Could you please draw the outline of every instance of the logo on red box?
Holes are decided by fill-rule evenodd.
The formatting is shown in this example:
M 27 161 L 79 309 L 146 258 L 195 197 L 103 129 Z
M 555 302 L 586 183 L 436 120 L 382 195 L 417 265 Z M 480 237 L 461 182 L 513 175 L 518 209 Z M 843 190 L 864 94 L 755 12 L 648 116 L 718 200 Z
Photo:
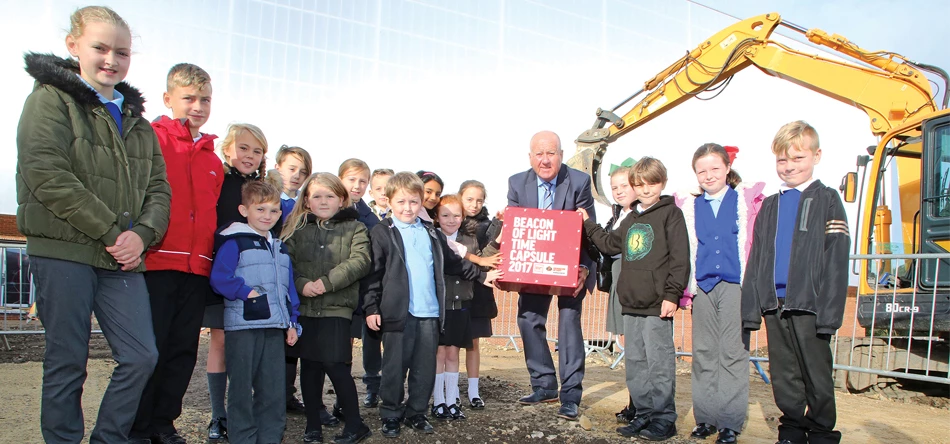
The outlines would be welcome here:
M 574 211 L 544 210 L 529 208 L 507 207 L 504 212 L 504 223 L 502 231 L 501 251 L 503 260 L 501 268 L 505 273 L 505 277 L 497 281 L 498 287 L 504 290 L 544 294 L 563 295 L 572 294 L 577 282 L 582 232 L 582 216 Z

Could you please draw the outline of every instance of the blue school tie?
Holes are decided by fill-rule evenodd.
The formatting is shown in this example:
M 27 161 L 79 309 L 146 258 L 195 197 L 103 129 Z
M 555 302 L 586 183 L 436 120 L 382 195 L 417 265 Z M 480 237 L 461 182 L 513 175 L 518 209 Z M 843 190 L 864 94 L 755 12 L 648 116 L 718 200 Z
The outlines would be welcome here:
M 116 123 L 120 136 L 121 137 L 123 131 L 122 126 L 122 116 L 121 111 L 115 103 L 111 102 L 108 102 L 104 104 L 107 109 L 111 115 L 114 119 Z
M 553 184 L 550 182 L 542 182 L 542 185 L 545 189 L 542 202 L 540 208 L 544 210 L 548 210 L 552 209 L 553 205 Z

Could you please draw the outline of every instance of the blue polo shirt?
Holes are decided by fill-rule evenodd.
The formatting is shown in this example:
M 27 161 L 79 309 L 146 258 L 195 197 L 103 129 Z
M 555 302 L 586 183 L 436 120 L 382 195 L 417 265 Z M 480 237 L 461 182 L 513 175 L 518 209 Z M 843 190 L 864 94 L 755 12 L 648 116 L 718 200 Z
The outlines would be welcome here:
M 409 281 L 409 313 L 413 316 L 419 318 L 435 318 L 440 316 L 440 310 L 435 283 L 433 249 L 432 242 L 427 229 L 418 218 L 410 225 L 393 218 L 394 226 L 398 229 L 402 239 L 405 252 L 407 270 Z
M 121 112 L 124 101 L 124 96 L 116 90 L 113 90 L 113 95 L 115 97 L 111 100 L 106 98 L 87 82 L 87 81 L 77 74 L 77 77 L 87 86 L 93 91 L 95 92 L 99 101 L 105 105 L 110 114 L 116 122 L 119 132 L 122 133 L 122 123 Z

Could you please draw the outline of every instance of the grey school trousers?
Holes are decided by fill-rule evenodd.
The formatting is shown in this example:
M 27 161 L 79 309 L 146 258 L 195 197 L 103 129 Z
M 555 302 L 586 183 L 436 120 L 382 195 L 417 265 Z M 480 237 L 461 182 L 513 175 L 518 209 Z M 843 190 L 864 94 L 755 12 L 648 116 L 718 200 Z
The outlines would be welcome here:
M 741 323 L 741 294 L 740 285 L 723 281 L 719 283 L 707 294 L 700 289 L 693 301 L 691 317 L 693 353 L 692 366 L 692 394 L 694 418 L 697 424 L 703 423 L 712 425 L 719 429 L 730 429 L 737 432 L 742 430 L 747 417 L 749 390 L 749 355 L 748 346 L 749 334 L 743 331 Z
M 401 419 L 427 413 L 428 402 L 434 390 L 436 358 L 439 336 L 439 318 L 418 318 L 408 314 L 404 331 L 388 331 L 382 333 L 382 343 L 383 347 L 379 413 L 382 419 L 396 418 Z M 408 373 L 408 397 L 403 389 Z
M 672 319 L 664 319 L 657 316 L 642 316 L 624 315 L 625 357 L 626 383 L 638 415 L 643 415 L 653 420 L 660 419 L 675 423 L 677 416 L 674 403 L 675 383 L 675 354 Z
M 35 256 L 31 256 L 31 270 L 36 286 L 38 316 L 46 330 L 41 413 L 41 431 L 46 443 L 80 443 L 84 434 L 84 423 L 81 402 L 82 389 L 85 381 L 91 325 L 91 313 L 95 314 L 117 364 L 101 402 L 95 427 L 90 437 L 90 444 L 127 442 L 142 393 L 158 359 L 148 294 L 143 274 L 105 270 L 75 262 Z
M 280 443 L 283 439 L 286 423 L 286 395 L 285 378 L 286 368 L 284 343 L 286 330 L 274 328 L 227 331 L 225 335 L 225 354 L 229 383 L 227 401 L 227 410 L 229 442 L 235 444 L 261 444 Z

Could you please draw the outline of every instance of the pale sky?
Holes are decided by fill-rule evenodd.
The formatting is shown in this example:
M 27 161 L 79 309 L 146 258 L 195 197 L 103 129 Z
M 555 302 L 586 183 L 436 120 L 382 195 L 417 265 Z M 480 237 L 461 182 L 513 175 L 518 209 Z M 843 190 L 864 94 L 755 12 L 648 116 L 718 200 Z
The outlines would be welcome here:
M 912 59 L 950 69 L 946 20 L 950 15 L 950 0 L 882 1 L 705 0 L 700 3 L 684 1 L 606 0 L 602 2 L 562 0 L 451 1 L 439 0 L 319 0 L 314 8 L 292 9 L 310 3 L 297 0 L 263 3 L 273 16 L 249 29 L 221 25 L 233 0 L 106 1 L 128 20 L 136 34 L 134 62 L 127 80 L 146 94 L 148 119 L 166 112 L 160 105 L 165 73 L 174 62 L 189 61 L 210 69 L 215 87 L 215 105 L 206 130 L 223 136 L 228 122 L 245 121 L 261 125 L 274 149 L 284 143 L 303 146 L 313 155 L 316 171 L 333 171 L 347 157 L 361 157 L 373 167 L 436 171 L 446 180 L 446 192 L 455 191 L 464 179 L 482 179 L 489 191 L 487 206 L 492 212 L 504 206 L 507 176 L 528 169 L 528 141 L 532 133 L 547 128 L 560 134 L 567 159 L 574 154 L 573 140 L 594 121 L 594 110 L 613 106 L 700 41 L 740 18 L 776 11 L 801 26 L 843 35 L 868 50 L 891 50 Z M 741 147 L 737 167 L 745 178 L 778 186 L 768 146 L 777 127 L 791 120 L 806 119 L 820 130 L 825 158 L 815 173 L 827 184 L 837 186 L 843 174 L 854 169 L 854 157 L 874 141 L 865 115 L 851 107 L 758 72 L 741 72 L 721 96 L 709 102 L 691 101 L 622 138 L 607 151 L 606 163 L 652 154 L 667 163 L 672 177 L 667 192 L 697 184 L 688 163 L 693 150 L 706 141 Z M 11 90 L 11 106 L 0 111 L 0 155 L 9 162 L 0 164 L 0 212 L 11 214 L 16 211 L 14 174 L 16 124 L 32 82 L 22 69 L 22 52 L 35 51 L 67 55 L 62 42 L 72 9 L 83 4 L 75 0 L 18 1 L 0 0 L 0 27 L 10 38 L 0 51 L 7 63 L 0 66 L 0 77 Z M 288 30 L 278 25 L 275 37 L 256 39 L 256 33 L 275 32 L 272 22 L 287 20 L 288 11 L 317 21 L 289 23 L 290 34 L 317 30 L 315 49 L 281 42 Z M 178 10 L 213 11 L 196 15 L 175 15 Z M 373 19 L 375 5 L 382 5 L 382 19 Z M 782 35 L 801 41 L 802 37 L 783 30 Z M 302 71 L 288 80 L 286 70 Z

